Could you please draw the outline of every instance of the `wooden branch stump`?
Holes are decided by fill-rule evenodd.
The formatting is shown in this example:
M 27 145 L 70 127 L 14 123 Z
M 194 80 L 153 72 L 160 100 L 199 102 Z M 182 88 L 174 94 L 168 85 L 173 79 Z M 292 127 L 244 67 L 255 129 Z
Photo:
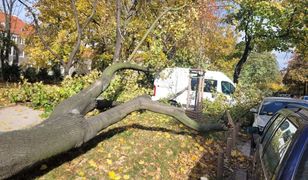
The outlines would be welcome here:
M 222 180 L 223 179 L 224 167 L 224 154 L 222 150 L 221 152 L 219 152 L 217 160 L 217 178 L 218 180 Z
M 227 159 L 230 160 L 231 160 L 231 155 L 232 145 L 233 141 L 232 143 L 232 138 L 230 137 L 228 137 L 227 140 L 226 155 Z

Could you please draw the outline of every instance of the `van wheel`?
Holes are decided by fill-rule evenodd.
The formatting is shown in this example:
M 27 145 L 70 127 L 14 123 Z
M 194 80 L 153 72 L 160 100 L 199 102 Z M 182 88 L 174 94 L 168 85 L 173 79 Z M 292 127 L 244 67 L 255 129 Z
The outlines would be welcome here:
M 182 106 L 177 102 L 174 100 L 170 100 L 168 101 L 171 106 L 180 107 Z

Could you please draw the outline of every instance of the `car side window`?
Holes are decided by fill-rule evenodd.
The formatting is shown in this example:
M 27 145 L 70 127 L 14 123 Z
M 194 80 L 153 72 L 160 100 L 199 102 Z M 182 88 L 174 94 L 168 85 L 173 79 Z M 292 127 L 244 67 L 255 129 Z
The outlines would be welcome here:
M 273 133 L 275 129 L 285 117 L 279 114 L 276 114 L 275 116 L 271 118 L 271 119 L 266 126 L 264 131 L 264 135 L 261 140 L 262 145 L 263 144 L 266 144 L 269 139 Z
M 222 91 L 223 93 L 229 95 L 229 94 L 233 94 L 235 89 L 233 85 L 231 83 L 224 81 L 221 82 Z
M 280 162 L 283 158 L 286 150 L 290 144 L 291 141 L 293 136 L 297 130 L 297 127 L 293 124 L 292 124 L 290 120 L 286 119 L 278 128 L 274 133 L 274 134 L 267 144 L 267 145 L 264 150 L 264 153 L 262 157 L 262 161 L 267 175 L 270 179 L 272 178 L 274 173 Z

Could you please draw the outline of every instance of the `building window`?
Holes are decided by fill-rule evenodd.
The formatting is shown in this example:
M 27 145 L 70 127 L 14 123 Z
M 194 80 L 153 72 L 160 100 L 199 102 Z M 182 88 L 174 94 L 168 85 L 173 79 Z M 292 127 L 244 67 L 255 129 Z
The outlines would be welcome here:
M 14 52 L 15 50 L 13 46 L 10 48 L 10 55 L 13 56 L 14 54 Z
M 11 39 L 12 41 L 17 42 L 17 37 L 13 35 L 12 34 Z
M 17 54 L 17 52 L 13 46 L 13 55 L 16 56 Z

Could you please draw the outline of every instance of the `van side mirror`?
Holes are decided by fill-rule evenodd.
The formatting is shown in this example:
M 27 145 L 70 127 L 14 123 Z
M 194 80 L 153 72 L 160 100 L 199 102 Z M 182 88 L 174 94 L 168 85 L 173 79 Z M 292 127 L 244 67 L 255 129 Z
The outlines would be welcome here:
M 255 108 L 251 108 L 250 111 L 252 113 L 257 113 L 257 109 Z
M 260 129 L 257 127 L 247 127 L 246 131 L 248 132 L 246 133 L 253 134 L 261 134 Z

